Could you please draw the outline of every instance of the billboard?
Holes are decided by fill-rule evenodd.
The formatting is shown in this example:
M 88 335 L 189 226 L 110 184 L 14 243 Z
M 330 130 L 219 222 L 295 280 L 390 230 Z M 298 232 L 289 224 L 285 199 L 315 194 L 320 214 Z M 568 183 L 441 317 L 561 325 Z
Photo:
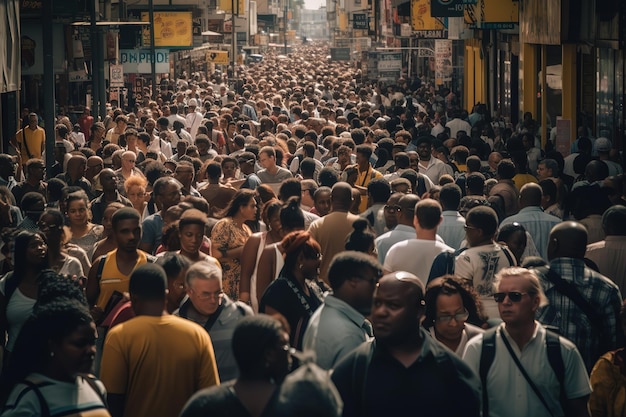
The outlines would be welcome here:
M 447 38 L 447 18 L 433 17 L 431 13 L 431 0 L 411 0 L 411 22 L 412 30 L 416 32 L 415 34 L 417 38 Z
M 513 29 L 515 24 L 519 23 L 519 1 L 509 0 L 477 0 L 477 4 L 467 4 L 465 10 L 465 23 L 469 24 L 470 28 L 485 29 Z
M 150 51 L 141 49 L 122 49 L 120 52 L 120 62 L 123 66 L 123 74 L 150 74 L 152 58 Z M 155 49 L 156 61 L 156 73 L 168 73 L 170 68 L 169 59 L 169 50 L 165 49 Z
M 156 47 L 193 47 L 193 25 L 191 12 L 160 12 L 154 11 L 154 38 Z M 142 31 L 143 39 L 143 46 L 150 46 L 150 33 L 149 26 L 145 26 Z M 144 23 L 149 21 L 149 12 L 141 12 L 141 19 Z

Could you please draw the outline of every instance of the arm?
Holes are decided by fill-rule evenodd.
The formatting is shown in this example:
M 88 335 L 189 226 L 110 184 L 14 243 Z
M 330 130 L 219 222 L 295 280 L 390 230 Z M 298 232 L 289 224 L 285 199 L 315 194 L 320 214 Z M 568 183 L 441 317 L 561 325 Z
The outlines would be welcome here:
M 109 393 L 107 396 L 108 408 L 112 417 L 123 417 L 125 404 L 125 394 L 113 394 Z
M 102 258 L 98 258 L 92 266 L 89 271 L 86 290 L 86 294 L 89 305 L 94 305 L 99 297 L 100 289 L 100 281 L 97 275 L 100 263 L 102 262 Z
M 257 271 L 256 289 L 257 299 L 260 300 L 263 294 L 275 277 L 275 261 L 274 248 L 270 246 L 264 249 L 259 260 Z
M 251 278 L 255 268 L 257 259 L 256 256 L 261 240 L 261 236 L 255 234 L 248 239 L 242 250 L 240 282 L 240 301 L 248 302 L 250 299 Z

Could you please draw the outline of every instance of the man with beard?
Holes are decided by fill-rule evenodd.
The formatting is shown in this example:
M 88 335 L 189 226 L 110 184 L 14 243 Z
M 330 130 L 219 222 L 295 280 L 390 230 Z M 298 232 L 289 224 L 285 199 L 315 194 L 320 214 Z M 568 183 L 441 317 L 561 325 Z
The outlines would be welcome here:
M 334 292 L 326 297 L 323 304 L 313 315 L 310 320 L 304 336 L 303 346 L 305 350 L 313 350 L 316 355 L 316 362 L 322 369 L 331 369 L 344 357 L 350 352 L 373 336 L 371 323 L 364 317 L 371 313 L 372 298 L 376 283 L 382 275 L 382 266 L 371 257 L 363 253 L 352 251 L 347 251 L 339 254 L 333 259 L 329 269 L 328 278 Z
M 432 156 L 432 142 L 435 137 L 429 136 L 422 136 L 417 139 L 417 152 L 419 156 L 418 172 L 427 176 L 431 180 L 433 184 L 439 184 L 439 180 L 442 175 L 447 174 L 453 176 L 453 171 L 451 167 L 440 160 Z
M 413 416 L 417 412 L 423 416 L 480 416 L 480 395 L 478 378 L 462 360 L 430 337 L 420 325 L 425 315 L 424 287 L 420 280 L 412 274 L 401 271 L 382 276 L 375 290 L 371 317 L 375 339 L 360 346 L 337 365 L 331 377 L 344 402 L 343 416 Z M 453 401 L 449 394 L 453 392 Z

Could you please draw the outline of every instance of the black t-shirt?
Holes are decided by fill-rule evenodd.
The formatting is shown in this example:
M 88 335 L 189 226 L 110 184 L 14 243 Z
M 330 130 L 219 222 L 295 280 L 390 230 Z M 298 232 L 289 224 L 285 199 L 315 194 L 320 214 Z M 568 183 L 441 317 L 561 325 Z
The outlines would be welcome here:
M 289 285 L 287 277 L 281 276 L 268 286 L 260 301 L 259 310 L 263 314 L 268 306 L 281 313 L 287 320 L 291 329 L 290 338 L 291 345 L 297 349 L 301 350 L 303 337 L 305 331 L 310 317 L 315 310 L 322 304 L 321 291 L 315 284 L 307 282 L 309 289 L 309 293 L 308 297 L 299 287 L 299 284 L 294 283 L 298 289 L 299 293 L 308 304 L 311 310 L 307 310 L 304 306 L 303 303 Z
M 183 409 L 181 413 L 181 417 L 195 417 L 218 416 L 241 417 L 252 417 L 240 401 L 234 390 L 235 379 L 222 384 L 201 390 L 192 396 Z M 262 416 L 270 416 L 274 415 L 277 398 L 278 389 L 277 389 L 263 411 Z

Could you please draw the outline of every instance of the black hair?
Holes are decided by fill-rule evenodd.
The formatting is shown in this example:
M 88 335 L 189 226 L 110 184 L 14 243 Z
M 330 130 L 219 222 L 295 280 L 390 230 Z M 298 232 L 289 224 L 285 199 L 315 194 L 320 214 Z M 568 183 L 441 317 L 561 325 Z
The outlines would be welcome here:
M 378 279 L 383 275 L 383 268 L 377 260 L 361 251 L 347 250 L 338 254 L 332 259 L 328 271 L 328 278 L 330 285 L 333 290 L 337 290 L 350 278 L 356 276 L 363 275 L 367 269 L 374 271 Z
M 497 230 L 498 224 L 498 218 L 496 212 L 491 207 L 481 206 L 477 206 L 468 211 L 466 218 L 466 222 L 479 229 L 481 229 L 485 236 L 494 236 Z
M 191 262 L 185 257 L 177 253 L 173 252 L 168 252 L 163 256 L 158 258 L 156 264 L 161 266 L 165 272 L 168 280 L 176 278 L 182 270 L 191 266 Z
M 319 171 L 318 178 L 318 185 L 328 187 L 330 188 L 339 181 L 339 178 L 336 171 L 331 167 L 326 167 Z
M 27 259 L 27 250 L 30 243 L 35 237 L 40 237 L 45 243 L 46 240 L 44 233 L 25 230 L 16 235 L 13 249 L 14 253 L 12 259 L 14 267 L 13 275 L 20 279 L 24 276 L 25 271 L 29 268 L 37 268 L 41 270 L 48 268 L 48 257 L 46 256 L 42 261 L 40 265 L 30 265 Z
M 167 282 L 167 276 L 164 269 L 159 265 L 151 263 L 147 263 L 140 266 L 132 272 L 129 282 L 129 291 L 132 296 L 136 296 L 147 301 L 153 301 L 164 300 L 166 296 Z
M 260 314 L 255 316 L 250 316 L 242 318 L 237 324 L 232 336 L 231 344 L 234 358 L 239 368 L 240 373 L 245 376 L 254 374 L 263 371 L 265 367 L 265 358 L 267 351 L 275 346 L 278 342 L 283 328 L 281 323 L 276 319 L 268 315 Z
M 112 227 L 114 231 L 120 222 L 124 220 L 137 220 L 141 225 L 141 216 L 137 210 L 133 208 L 129 207 L 125 207 L 116 211 L 113 215 L 111 219 Z
M 372 232 L 369 226 L 369 222 L 365 219 L 357 219 L 352 223 L 353 230 L 346 238 L 344 249 L 350 251 L 356 251 L 366 253 L 368 253 L 374 244 L 374 240 L 376 239 L 376 234 Z
M 507 242 L 511 237 L 514 233 L 522 231 L 524 235 L 524 240 L 526 240 L 526 230 L 524 226 L 517 222 L 513 222 L 502 226 L 498 229 L 498 233 L 496 239 L 497 241 L 502 242 Z
M 468 191 L 472 194 L 476 195 L 480 195 L 484 193 L 484 188 L 485 178 L 483 174 L 478 172 L 473 172 L 467 176 L 466 181 L 466 187 Z
M 233 197 L 226 208 L 222 211 L 222 217 L 232 217 L 237 214 L 237 213 L 241 207 L 249 203 L 255 196 L 255 191 L 248 189 L 239 189 Z
M 284 180 L 280 186 L 279 191 L 279 198 L 283 201 L 287 201 L 291 197 L 296 197 L 301 198 L 301 185 L 299 180 L 295 178 L 290 178 L 285 180 Z
M 301 210 L 299 204 L 299 198 L 292 197 L 285 203 L 283 205 L 280 212 L 280 220 L 281 226 L 285 229 L 289 230 L 304 229 L 305 222 L 304 215 Z
M 462 194 L 461 190 L 459 186 L 454 183 L 443 185 L 439 194 L 439 200 L 442 206 L 442 210 L 458 210 Z
M 315 172 L 316 166 L 315 160 L 312 158 L 308 157 L 303 159 L 300 165 L 300 171 L 303 176 L 307 178 L 309 178 L 313 177 Z
M 370 181 L 367 186 L 367 191 L 372 199 L 372 203 L 385 203 L 389 198 L 391 194 L 391 187 L 388 180 L 384 178 L 375 178 Z
M 497 167 L 497 172 L 498 176 L 502 179 L 512 179 L 516 174 L 516 170 L 515 166 L 511 160 L 502 159 Z
M 426 329 L 433 326 L 435 322 L 437 309 L 436 302 L 439 295 L 444 294 L 446 295 L 459 294 L 462 300 L 464 308 L 468 311 L 469 315 L 467 322 L 480 327 L 484 324 L 484 319 L 479 312 L 480 310 L 480 302 L 474 289 L 468 284 L 461 279 L 453 275 L 445 275 L 432 281 L 428 284 L 424 298 L 426 307 L 423 325 Z
M 52 178 L 47 181 L 47 193 L 49 197 L 49 202 L 55 202 L 61 200 L 62 196 L 62 192 L 63 188 L 67 186 L 67 183 L 60 179 L 56 178 Z

